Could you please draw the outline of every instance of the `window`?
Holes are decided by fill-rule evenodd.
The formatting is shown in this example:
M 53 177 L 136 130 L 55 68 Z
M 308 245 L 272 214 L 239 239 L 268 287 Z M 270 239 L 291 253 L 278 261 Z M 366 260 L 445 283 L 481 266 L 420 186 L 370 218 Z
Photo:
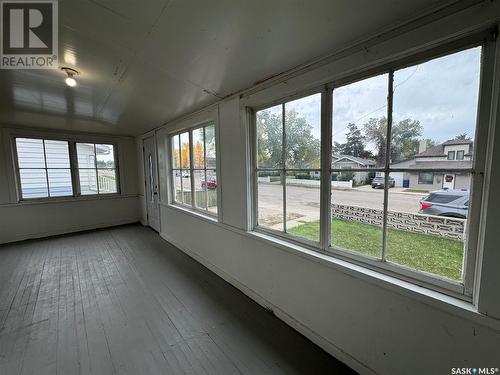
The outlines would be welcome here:
M 317 94 L 292 101 L 270 108 L 258 111 L 256 115 L 257 139 L 257 149 L 258 199 L 257 205 L 259 226 L 315 242 L 319 242 L 320 196 L 321 127 L 321 94 Z
M 110 144 L 76 143 L 77 156 L 78 160 L 78 171 L 80 187 L 80 193 L 83 195 L 108 194 L 117 192 L 116 170 L 115 161 L 114 146 Z
M 73 196 L 68 141 L 21 138 L 16 138 L 16 144 L 19 180 L 21 189 L 21 195 L 23 199 L 65 196 Z
M 464 160 L 464 150 L 447 153 L 447 160 L 462 160 L 462 163 L 450 163 L 442 159 L 443 147 L 463 144 L 465 138 L 471 140 L 471 149 L 480 150 L 474 143 L 485 141 L 481 138 L 476 140 L 476 120 L 478 113 L 482 47 L 472 47 L 411 65 L 406 61 L 403 68 L 397 67 L 374 76 L 340 86 L 328 86 L 323 92 L 254 111 L 254 228 L 336 255 L 441 290 L 444 285 L 457 295 L 470 295 L 473 277 L 464 276 L 474 270 L 474 253 L 465 256 L 465 251 L 474 251 L 476 245 L 467 243 L 477 228 L 480 191 L 471 192 L 476 168 L 482 168 L 478 161 Z M 434 201 L 429 198 L 430 190 L 444 193 Z M 419 153 L 419 146 L 427 144 L 426 152 Z M 326 133 L 326 119 L 332 120 Z
M 213 123 L 196 128 L 171 136 L 173 197 L 173 201 L 182 205 L 186 205 L 195 210 L 206 213 L 210 215 L 217 215 L 218 187 L 217 172 L 215 127 Z
M 66 140 L 55 140 L 32 138 L 15 138 L 16 155 L 20 197 L 24 199 L 76 196 L 83 195 L 117 193 L 118 187 L 116 176 L 115 153 L 115 147 L 110 144 L 77 143 Z M 73 150 L 76 150 L 76 154 L 73 158 Z
M 433 172 L 419 172 L 418 175 L 418 184 L 425 184 L 432 185 L 434 181 L 434 176 Z

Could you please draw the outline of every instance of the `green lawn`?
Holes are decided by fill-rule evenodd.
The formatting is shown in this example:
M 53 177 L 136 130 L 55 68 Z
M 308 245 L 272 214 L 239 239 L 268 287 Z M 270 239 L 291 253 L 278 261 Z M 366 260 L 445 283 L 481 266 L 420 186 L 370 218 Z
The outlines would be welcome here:
M 461 275 L 463 252 L 463 242 L 439 237 L 397 230 L 389 229 L 387 241 L 387 259 L 392 262 L 400 264 L 416 269 L 444 276 L 456 280 L 461 280 Z M 382 236 L 382 229 L 376 226 L 344 220 L 334 219 L 332 223 L 332 243 L 336 246 L 373 256 L 380 257 Z M 289 233 L 312 240 L 317 241 L 319 237 L 319 221 L 304 224 L 288 230 Z

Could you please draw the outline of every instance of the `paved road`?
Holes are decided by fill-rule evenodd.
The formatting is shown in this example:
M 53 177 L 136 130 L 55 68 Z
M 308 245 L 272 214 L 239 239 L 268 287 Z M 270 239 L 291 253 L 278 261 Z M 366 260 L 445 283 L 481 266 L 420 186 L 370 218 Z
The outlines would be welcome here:
M 287 185 L 287 222 L 289 227 L 313 220 L 319 220 L 320 193 L 318 188 L 303 187 L 291 186 Z M 259 209 L 260 223 L 265 222 L 278 230 L 282 221 L 282 186 L 271 184 L 259 184 Z M 363 188 L 358 189 L 344 190 L 332 190 L 332 203 L 347 205 L 354 205 L 368 208 L 383 209 L 383 190 L 367 188 Z M 401 193 L 393 190 L 389 190 L 388 210 L 395 211 L 417 213 L 420 208 L 419 201 L 423 195 Z

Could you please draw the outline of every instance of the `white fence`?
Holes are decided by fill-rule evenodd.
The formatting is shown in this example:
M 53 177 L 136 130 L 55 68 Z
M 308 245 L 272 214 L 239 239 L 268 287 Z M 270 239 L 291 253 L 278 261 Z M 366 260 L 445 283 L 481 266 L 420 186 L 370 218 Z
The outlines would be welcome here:
M 387 211 L 387 227 L 411 232 L 431 235 L 458 240 L 464 240 L 465 234 L 465 219 L 454 218 L 392 211 Z M 366 224 L 377 225 L 382 225 L 383 215 L 383 210 L 366 208 L 357 206 L 332 204 L 332 217 L 345 220 L 354 221 Z
M 286 179 L 286 184 L 289 185 L 301 186 L 316 187 L 320 188 L 320 180 L 294 179 Z M 332 188 L 343 189 L 348 189 L 352 188 L 353 182 L 352 180 L 348 181 L 332 181 Z M 258 183 L 271 183 L 270 175 L 265 177 L 258 177 Z M 275 181 L 274 183 L 279 184 L 279 181 Z

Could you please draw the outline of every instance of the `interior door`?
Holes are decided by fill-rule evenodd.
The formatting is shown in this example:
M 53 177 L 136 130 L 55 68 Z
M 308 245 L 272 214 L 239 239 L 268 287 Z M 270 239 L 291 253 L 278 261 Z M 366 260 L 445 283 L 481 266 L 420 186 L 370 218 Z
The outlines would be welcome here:
M 159 232 L 160 230 L 159 197 L 158 192 L 158 175 L 156 151 L 156 146 L 155 137 L 151 136 L 143 140 L 144 166 L 145 183 L 146 189 L 145 196 L 147 211 L 148 226 Z

